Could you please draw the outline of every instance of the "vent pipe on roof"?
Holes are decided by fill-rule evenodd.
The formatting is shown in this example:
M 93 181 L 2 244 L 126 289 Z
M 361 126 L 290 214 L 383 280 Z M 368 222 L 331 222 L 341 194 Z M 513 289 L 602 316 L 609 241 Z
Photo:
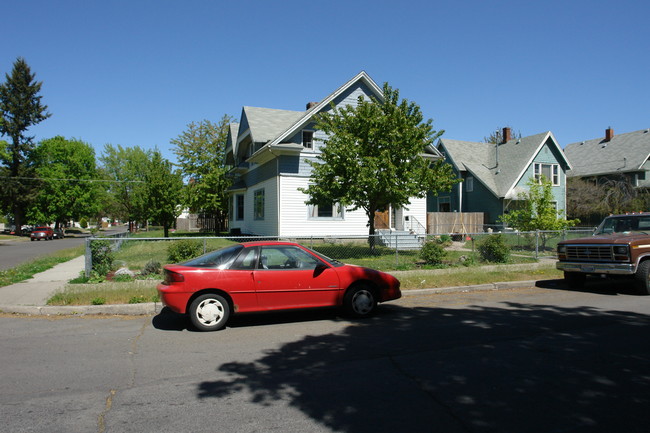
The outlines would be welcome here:
M 315 106 L 318 105 L 318 102 L 308 102 L 306 105 L 306 109 L 309 110 Z
M 605 132 L 605 139 L 606 141 L 610 141 L 613 137 L 614 136 L 614 132 L 612 128 L 610 127 L 608 127 Z

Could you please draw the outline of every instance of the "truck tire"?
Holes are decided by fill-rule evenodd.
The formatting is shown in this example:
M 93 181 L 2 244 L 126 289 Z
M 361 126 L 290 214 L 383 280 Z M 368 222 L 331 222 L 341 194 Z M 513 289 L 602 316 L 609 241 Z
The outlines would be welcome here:
M 575 272 L 568 272 L 564 271 L 564 279 L 567 285 L 572 289 L 580 289 L 583 287 L 586 280 L 586 274 Z
M 650 260 L 646 260 L 640 263 L 634 276 L 637 289 L 639 294 L 646 295 L 650 295 Z

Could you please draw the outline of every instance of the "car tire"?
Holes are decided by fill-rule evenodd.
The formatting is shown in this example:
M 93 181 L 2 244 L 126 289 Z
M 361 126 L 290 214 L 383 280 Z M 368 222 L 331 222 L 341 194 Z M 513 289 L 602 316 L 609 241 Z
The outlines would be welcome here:
M 188 312 L 191 323 L 198 331 L 215 331 L 224 328 L 230 316 L 230 306 L 226 299 L 219 295 L 215 294 L 205 294 L 199 296 L 191 302 Z
M 634 276 L 637 289 L 638 293 L 644 295 L 650 295 L 650 260 L 646 260 L 640 263 Z
M 346 313 L 354 317 L 366 317 L 371 315 L 375 312 L 377 305 L 377 298 L 375 292 L 366 284 L 361 284 L 354 286 L 347 291 L 344 297 L 343 305 Z
M 586 279 L 586 275 L 582 273 L 574 272 L 568 272 L 564 271 L 564 279 L 567 285 L 572 289 L 580 289 L 584 286 Z

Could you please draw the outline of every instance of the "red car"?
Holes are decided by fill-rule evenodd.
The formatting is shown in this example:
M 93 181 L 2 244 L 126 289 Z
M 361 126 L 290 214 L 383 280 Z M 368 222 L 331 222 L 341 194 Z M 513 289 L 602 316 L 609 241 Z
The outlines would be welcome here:
M 163 304 L 178 313 L 187 313 L 192 324 L 200 331 L 211 331 L 223 328 L 232 313 L 238 313 L 333 306 L 343 307 L 349 314 L 358 317 L 368 316 L 374 312 L 378 303 L 401 298 L 400 283 L 394 276 L 372 269 L 343 264 L 296 243 L 260 241 L 235 244 L 181 264 L 164 266 L 165 280 L 157 286 Z
M 54 236 L 54 232 L 53 232 L 52 228 L 45 226 L 39 226 L 34 228 L 30 235 L 30 241 L 45 239 L 43 240 L 53 240 Z

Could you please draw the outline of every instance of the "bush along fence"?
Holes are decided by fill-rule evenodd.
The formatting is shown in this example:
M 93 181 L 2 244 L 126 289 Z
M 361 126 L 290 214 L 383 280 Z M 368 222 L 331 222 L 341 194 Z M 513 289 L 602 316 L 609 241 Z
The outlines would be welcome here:
M 496 263 L 518 263 L 533 262 L 544 257 L 554 257 L 557 241 L 591 235 L 592 230 L 518 232 L 510 231 L 499 233 L 416 235 L 378 234 L 373 240 L 367 236 L 253 237 L 244 236 L 214 237 L 172 237 L 166 238 L 116 237 L 86 238 L 85 269 L 86 278 L 93 272 L 102 275 L 120 268 L 138 271 L 146 268 L 159 268 L 164 264 L 181 262 L 213 250 L 239 242 L 265 240 L 294 241 L 311 248 L 328 257 L 344 262 L 388 271 L 416 269 L 429 266 L 468 266 L 485 262 Z

